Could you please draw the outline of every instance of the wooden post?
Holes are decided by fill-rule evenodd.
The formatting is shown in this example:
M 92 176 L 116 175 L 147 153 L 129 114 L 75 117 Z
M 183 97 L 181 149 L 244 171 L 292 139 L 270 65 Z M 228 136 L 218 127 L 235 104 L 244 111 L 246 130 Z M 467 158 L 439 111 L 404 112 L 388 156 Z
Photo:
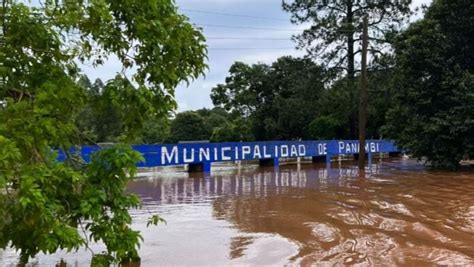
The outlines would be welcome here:
M 364 15 L 363 22 L 362 50 L 361 71 L 359 99 L 359 160 L 358 164 L 360 170 L 364 170 L 365 166 L 366 150 L 365 151 L 366 135 L 367 113 L 367 85 L 368 81 L 367 64 L 368 37 L 368 17 Z

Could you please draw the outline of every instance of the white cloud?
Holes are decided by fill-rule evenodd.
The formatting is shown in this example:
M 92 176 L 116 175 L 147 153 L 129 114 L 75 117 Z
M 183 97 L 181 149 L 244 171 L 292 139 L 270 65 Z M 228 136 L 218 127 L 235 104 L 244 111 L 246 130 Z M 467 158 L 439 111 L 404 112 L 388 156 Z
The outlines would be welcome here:
M 194 82 L 188 88 L 184 85 L 179 86 L 176 91 L 176 98 L 178 106 L 178 112 L 189 110 L 194 110 L 204 108 L 208 108 L 212 107 L 212 102 L 210 96 L 211 90 L 219 81 L 215 80 L 209 81 L 204 78 L 200 78 Z

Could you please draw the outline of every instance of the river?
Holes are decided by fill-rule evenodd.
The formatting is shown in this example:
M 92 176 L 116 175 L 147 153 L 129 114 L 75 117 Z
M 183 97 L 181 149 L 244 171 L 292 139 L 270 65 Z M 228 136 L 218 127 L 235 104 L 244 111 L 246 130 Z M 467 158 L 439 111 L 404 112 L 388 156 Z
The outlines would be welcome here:
M 166 168 L 130 183 L 129 190 L 143 197 L 144 209 L 133 211 L 133 227 L 141 231 L 145 240 L 140 250 L 142 259 L 141 266 L 199 266 L 298 265 L 309 266 L 314 265 L 399 266 L 474 265 L 474 172 L 453 173 L 429 170 L 412 160 L 396 159 L 387 161 L 374 162 L 362 178 L 353 162 L 333 162 L 331 170 L 316 164 L 293 164 L 283 165 L 278 168 L 243 165 L 239 168 L 233 165 L 215 167 L 211 175 L 191 174 L 175 168 Z M 71 254 L 60 252 L 53 255 L 40 255 L 32 261 L 31 266 L 53 266 L 61 261 L 68 266 L 89 266 L 91 257 L 89 252 L 81 250 Z M 14 251 L 0 251 L 0 266 L 13 266 L 18 260 Z M 146 228 L 147 217 L 156 213 L 166 219 L 167 223 Z M 99 253 L 103 247 L 97 244 L 92 248 Z

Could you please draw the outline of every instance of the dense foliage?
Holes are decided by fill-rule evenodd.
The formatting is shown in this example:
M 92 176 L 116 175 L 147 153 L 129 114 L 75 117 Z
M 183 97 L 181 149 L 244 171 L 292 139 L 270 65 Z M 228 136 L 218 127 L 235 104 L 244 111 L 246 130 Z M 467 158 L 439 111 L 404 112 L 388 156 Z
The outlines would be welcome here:
M 308 59 L 300 59 L 288 57 L 282 57 L 270 66 L 265 64 L 248 65 L 240 62 L 235 63 L 229 70 L 230 76 L 226 78 L 226 83 L 217 85 L 212 91 L 211 97 L 215 105 L 220 106 L 229 111 L 235 111 L 250 122 L 254 136 L 258 140 L 293 139 L 306 138 L 307 121 L 312 119 L 317 113 L 317 102 L 324 89 L 325 74 L 322 68 L 318 66 Z
M 231 66 L 226 82 L 213 87 L 211 97 L 216 107 L 212 109 L 202 109 L 194 111 L 186 111 L 169 117 L 169 123 L 162 121 L 149 124 L 150 129 L 158 129 L 155 133 L 151 131 L 146 134 L 149 140 L 155 135 L 157 140 L 151 143 L 208 140 L 215 142 L 236 141 L 294 140 L 301 139 L 311 140 L 318 139 L 351 139 L 351 117 L 355 99 L 351 98 L 348 88 L 352 83 L 346 78 L 342 78 L 327 86 L 324 82 L 331 78 L 330 73 L 308 59 L 282 57 L 271 65 L 263 64 L 250 65 L 238 62 Z M 370 100 L 369 111 L 369 122 L 367 133 L 370 138 L 381 138 L 380 127 L 385 125 L 385 114 L 392 102 L 392 70 L 378 70 L 372 72 L 369 89 Z M 138 138 L 138 142 L 150 143 L 143 138 Z
M 92 99 L 101 103 L 96 111 L 104 117 L 115 114 L 119 117 L 121 141 L 126 142 L 136 139 L 148 117 L 166 116 L 169 110 L 175 107 L 173 96 L 175 86 L 180 82 L 196 77 L 204 70 L 205 48 L 203 35 L 191 26 L 186 17 L 178 14 L 172 0 L 133 1 L 101 0 L 78 1 L 74 0 L 62 1 L 44 1 L 39 7 L 26 6 L 19 1 L 2 1 L 0 13 L 0 82 L 0 199 L 0 249 L 10 246 L 20 251 L 22 264 L 40 252 L 52 253 L 59 249 L 74 250 L 93 241 L 103 242 L 107 249 L 97 261 L 104 263 L 138 259 L 137 248 L 141 239 L 140 234 L 130 228 L 131 218 L 127 209 L 140 206 L 138 198 L 125 192 L 126 183 L 135 176 L 135 165 L 143 157 L 126 145 L 117 145 L 97 153 L 91 164 L 85 165 L 73 154 L 68 153 L 65 163 L 57 162 L 54 149 L 60 148 L 66 151 L 85 142 L 78 126 L 90 124 L 91 117 L 78 121 L 78 112 L 84 112 L 84 104 Z M 103 85 L 96 83 L 91 91 L 86 91 L 76 61 L 101 65 L 108 56 L 117 56 L 124 69 L 116 78 Z M 151 222 L 158 223 L 159 217 L 153 217 Z M 133 73 L 130 78 L 124 73 Z
M 346 139 L 351 137 L 350 128 L 352 123 L 351 116 L 353 112 L 351 101 L 354 101 L 347 88 L 353 84 L 345 78 L 340 79 L 328 86 L 324 83 L 331 77 L 329 72 L 309 59 L 282 57 L 270 66 L 265 64 L 248 65 L 240 62 L 235 63 L 229 70 L 230 76 L 226 78 L 226 83 L 218 85 L 212 89 L 211 97 L 215 105 L 238 114 L 245 121 L 256 140 L 286 140 L 309 139 Z M 368 135 L 373 138 L 380 138 L 379 127 L 384 124 L 384 113 L 379 112 L 380 108 L 385 109 L 390 101 L 385 88 L 388 88 L 390 71 L 379 71 L 373 74 L 372 86 L 369 91 L 372 98 L 369 115 L 370 121 Z M 385 107 L 379 107 L 381 101 Z
M 416 157 L 425 159 L 435 167 L 450 168 L 457 168 L 460 160 L 474 157 L 474 6 L 471 1 L 463 0 L 435 0 L 428 10 L 424 18 L 410 26 L 405 32 L 398 37 L 396 44 L 397 73 L 395 85 L 396 91 L 396 104 L 388 113 L 389 123 L 386 128 L 387 134 L 396 139 L 401 147 L 407 150 Z

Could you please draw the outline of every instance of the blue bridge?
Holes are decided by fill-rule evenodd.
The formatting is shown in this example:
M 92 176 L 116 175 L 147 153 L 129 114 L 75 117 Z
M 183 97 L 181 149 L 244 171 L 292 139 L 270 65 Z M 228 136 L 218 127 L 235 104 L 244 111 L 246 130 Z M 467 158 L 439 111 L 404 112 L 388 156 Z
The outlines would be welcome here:
M 325 161 L 328 165 L 333 156 L 344 155 L 358 155 L 359 151 L 359 142 L 356 140 L 330 140 L 326 141 L 284 141 L 250 142 L 208 143 L 192 143 L 170 144 L 148 145 L 137 145 L 131 146 L 145 157 L 145 161 L 137 165 L 140 167 L 152 167 L 176 165 L 189 165 L 189 171 L 195 171 L 210 172 L 212 163 L 217 162 L 234 161 L 259 160 L 261 165 L 272 166 L 278 166 L 280 158 L 289 158 L 312 157 L 314 161 Z M 384 140 L 367 140 L 365 146 L 370 163 L 373 153 L 399 153 L 399 150 L 392 141 Z M 88 162 L 92 154 L 102 148 L 98 146 L 83 146 L 80 151 L 83 159 Z M 60 152 L 59 159 L 64 159 L 64 154 Z

